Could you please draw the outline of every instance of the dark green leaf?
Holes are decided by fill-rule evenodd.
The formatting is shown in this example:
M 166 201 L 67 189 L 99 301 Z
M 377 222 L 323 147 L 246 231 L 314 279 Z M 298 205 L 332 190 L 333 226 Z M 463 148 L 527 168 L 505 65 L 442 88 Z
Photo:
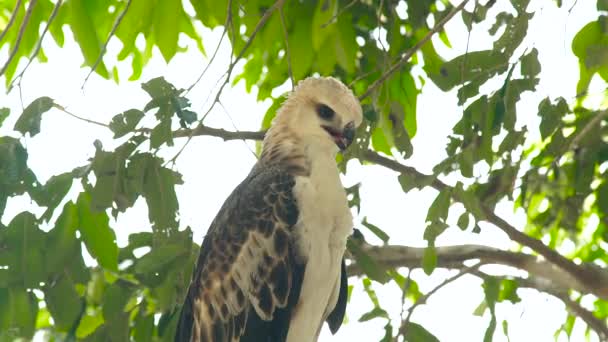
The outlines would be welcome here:
M 73 35 L 81 50 L 85 60 L 86 65 L 93 66 L 96 62 L 101 53 L 101 48 L 103 44 L 97 32 L 93 18 L 95 15 L 95 8 L 91 8 L 91 6 L 87 6 L 87 1 L 66 1 L 66 5 L 69 9 L 70 25 Z M 94 71 L 104 78 L 109 79 L 109 73 L 102 59 Z
M 41 118 L 42 114 L 46 112 L 52 108 L 54 104 L 53 98 L 45 97 L 40 97 L 32 102 L 26 107 L 21 115 L 15 123 L 14 130 L 18 131 L 24 135 L 28 132 L 32 137 L 36 135 L 40 132 Z
M 439 342 L 439 340 L 431 333 L 421 325 L 413 322 L 409 322 L 405 329 L 405 337 L 404 335 L 406 341 L 419 342 Z
M 44 266 L 45 240 L 46 236 L 39 228 L 36 222 L 36 218 L 30 212 L 22 212 L 13 218 L 13 219 L 6 228 L 0 230 L 0 246 L 5 246 L 4 250 L 0 250 L 0 265 L 6 265 L 10 269 L 8 282 L 26 288 L 37 288 L 41 282 L 45 281 L 46 273 Z
M 4 108 L 0 108 L 0 127 L 1 127 L 5 119 L 9 116 L 10 112 L 10 109 L 5 107 Z
M 524 56 L 521 60 L 521 71 L 522 75 L 529 77 L 534 77 L 539 74 L 541 70 L 541 66 L 538 60 L 538 50 L 534 47 L 531 52 Z
M 52 316 L 56 328 L 61 331 L 67 331 L 72 328 L 81 311 L 81 299 L 74 287 L 74 283 L 66 276 L 64 275 L 59 277 L 59 279 L 54 282 L 49 284 L 45 289 L 45 298 L 46 304 Z
M 467 212 L 463 212 L 465 213 L 461 214 L 457 222 L 458 227 L 463 231 L 467 229 L 469 225 L 469 213 Z
M 79 230 L 88 252 L 95 258 L 102 267 L 111 270 L 116 271 L 118 262 L 118 248 L 115 239 L 114 231 L 109 227 L 109 218 L 105 212 L 93 212 L 91 206 L 91 199 L 88 193 L 84 192 L 79 195 L 77 202 L 79 220 Z
M 54 211 L 64 198 L 72 186 L 74 176 L 72 172 L 68 172 L 58 175 L 52 176 L 43 187 L 32 190 L 30 194 L 37 203 L 39 205 L 47 207 L 47 209 L 41 218 L 48 221 L 54 213 Z
M 31 339 L 34 334 L 36 318 L 38 311 L 38 304 L 35 295 L 31 292 L 18 288 L 9 288 L 9 300 L 11 308 L 12 320 L 12 327 L 16 329 L 17 335 Z
M 79 246 L 80 242 L 76 239 L 76 231 L 79 225 L 78 220 L 78 209 L 74 203 L 70 201 L 64 205 L 63 210 L 56 222 L 54 228 L 49 231 L 47 239 L 47 249 L 53 252 L 48 255 L 46 259 L 46 269 L 52 272 L 60 272 L 67 262 L 74 256 L 75 252 L 80 251 Z
M 567 103 L 564 99 L 560 97 L 556 104 L 552 104 L 549 98 L 545 98 L 539 105 L 538 114 L 541 118 L 540 131 L 542 138 L 545 139 L 554 133 L 562 121 L 563 116 L 567 114 L 569 110 Z
M 426 219 L 427 222 L 433 222 L 439 220 L 445 221 L 447 217 L 450 205 L 451 193 L 448 188 L 440 191 L 438 195 L 433 202 L 429 208 Z
M 364 314 L 360 317 L 358 321 L 361 322 L 365 322 L 371 320 L 375 318 L 387 318 L 389 317 L 387 312 L 383 309 L 379 307 L 375 307 L 370 311 Z
M 135 128 L 139 122 L 144 116 L 144 114 L 142 111 L 135 109 L 131 109 L 119 114 L 115 115 L 109 125 L 110 129 L 114 132 L 114 138 L 118 138 L 123 136 L 134 131 Z
M 135 269 L 137 273 L 152 273 L 158 271 L 168 264 L 188 251 L 184 249 L 182 245 L 174 244 L 157 247 L 153 249 L 138 260 Z
M 381 229 L 375 225 L 372 224 L 367 221 L 367 218 L 364 218 L 362 224 L 364 226 L 367 228 L 385 243 L 387 243 L 390 237 Z

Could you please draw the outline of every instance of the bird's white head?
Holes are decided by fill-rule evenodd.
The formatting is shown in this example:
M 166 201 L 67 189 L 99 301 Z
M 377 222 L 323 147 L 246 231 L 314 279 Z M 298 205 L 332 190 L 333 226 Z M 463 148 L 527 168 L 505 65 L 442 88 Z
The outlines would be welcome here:
M 301 143 L 317 145 L 335 153 L 338 149 L 344 150 L 353 142 L 355 131 L 362 121 L 362 111 L 360 103 L 349 88 L 337 79 L 330 77 L 309 77 L 299 82 L 293 91 L 279 110 L 267 137 L 271 138 L 277 135 L 281 136 L 283 131 L 295 136 Z

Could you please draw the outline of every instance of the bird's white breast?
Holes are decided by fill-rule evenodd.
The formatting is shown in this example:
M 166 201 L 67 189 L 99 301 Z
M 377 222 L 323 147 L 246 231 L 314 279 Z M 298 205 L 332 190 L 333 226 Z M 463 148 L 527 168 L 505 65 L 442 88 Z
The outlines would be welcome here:
M 333 310 L 338 298 L 340 281 L 341 263 L 346 244 L 346 240 L 352 231 L 352 217 L 346 197 L 333 156 L 321 154 L 311 162 L 311 173 L 309 177 L 297 177 L 294 192 L 299 206 L 299 218 L 295 228 L 300 256 L 306 260 L 306 268 L 299 301 L 290 325 L 287 342 L 315 342 L 321 326 L 326 316 Z

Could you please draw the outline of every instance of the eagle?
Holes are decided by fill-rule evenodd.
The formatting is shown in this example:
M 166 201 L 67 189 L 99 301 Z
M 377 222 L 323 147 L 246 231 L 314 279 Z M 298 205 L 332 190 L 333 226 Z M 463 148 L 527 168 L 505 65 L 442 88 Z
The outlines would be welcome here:
M 344 318 L 347 299 L 347 278 L 344 259 L 347 238 L 353 231 L 353 219 L 336 162 L 337 153 L 346 149 L 355 138 L 355 131 L 362 121 L 361 105 L 350 89 L 337 79 L 330 77 L 309 77 L 299 82 L 283 103 L 264 138 L 260 157 L 246 178 L 230 194 L 212 222 L 203 240 L 195 269 L 180 314 L 175 337 L 175 342 L 317 342 L 323 323 L 327 322 L 332 335 L 337 332 Z

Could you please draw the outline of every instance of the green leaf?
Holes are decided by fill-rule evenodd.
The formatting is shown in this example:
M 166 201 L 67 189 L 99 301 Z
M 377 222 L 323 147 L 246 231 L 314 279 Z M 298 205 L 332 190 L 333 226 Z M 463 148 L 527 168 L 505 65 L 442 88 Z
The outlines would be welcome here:
M 486 302 L 490 311 L 491 315 L 491 319 L 488 327 L 486 330 L 484 337 L 484 342 L 491 342 L 496 328 L 496 324 L 495 305 L 498 300 L 499 296 L 500 286 L 500 282 L 498 278 L 493 277 L 489 277 L 484 279 L 483 288 Z
M 183 10 L 180 1 L 165 0 L 161 0 L 157 2 L 155 10 L 155 17 L 154 30 L 156 42 L 166 62 L 168 63 L 176 53 L 178 44 L 178 38 L 180 31 L 180 26 L 178 20 L 181 19 L 177 14 Z
M 54 211 L 64 198 L 72 186 L 74 175 L 71 171 L 63 174 L 53 176 L 48 180 L 44 186 L 31 190 L 30 194 L 38 205 L 47 207 L 47 209 L 40 219 L 48 221 L 53 215 Z
M 553 104 L 549 98 L 546 98 L 541 101 L 538 108 L 538 114 L 541 118 L 540 129 L 541 137 L 545 139 L 553 134 L 562 122 L 562 118 L 569 112 L 569 108 L 566 101 L 561 97 L 557 100 L 557 104 Z
M 448 226 L 445 222 L 441 221 L 434 221 L 429 223 L 425 229 L 423 237 L 426 240 L 430 243 L 433 243 L 439 235 L 441 235 L 448 227 Z
M 430 244 L 425 248 L 422 261 L 422 267 L 424 271 L 427 275 L 431 275 L 436 267 L 437 265 L 437 257 L 436 250 L 434 244 Z
M 32 137 L 36 135 L 40 132 L 41 118 L 42 114 L 46 112 L 52 108 L 54 104 L 53 98 L 45 97 L 40 97 L 32 102 L 26 107 L 21 115 L 15 123 L 14 130 L 18 131 L 24 135 L 28 132 Z
M 0 127 L 1 127 L 5 119 L 9 116 L 10 112 L 10 109 L 5 107 L 4 108 L 0 108 Z
M 105 212 L 93 212 L 91 206 L 91 198 L 88 193 L 82 192 L 79 196 L 77 202 L 79 220 L 79 230 L 83 241 L 88 251 L 98 262 L 101 266 L 112 271 L 116 271 L 118 267 L 118 248 L 115 239 L 114 231 L 109 227 L 109 218 Z
M 439 220 L 445 221 L 447 217 L 450 205 L 451 199 L 451 192 L 449 189 L 445 189 L 440 191 L 438 195 L 433 202 L 429 208 L 427 213 L 426 222 L 433 222 Z
M 63 275 L 54 282 L 45 287 L 45 298 L 46 304 L 53 318 L 55 328 L 61 331 L 67 331 L 72 328 L 72 327 L 80 315 L 82 305 L 80 297 L 74 288 L 74 284 L 67 276 Z
M 457 224 L 460 229 L 464 231 L 468 228 L 469 224 L 469 213 L 467 212 L 463 212 L 465 213 L 461 214 L 457 222 Z
M 367 221 L 367 218 L 363 218 L 362 225 L 369 229 L 375 235 L 385 243 L 387 243 L 390 237 L 381 229 L 375 225 L 372 224 Z
M 85 60 L 85 65 L 92 67 L 96 62 L 100 54 L 103 43 L 99 37 L 97 31 L 93 18 L 95 14 L 88 5 L 86 0 L 75 0 L 65 3 L 69 9 L 70 25 L 73 35 L 81 50 Z M 94 71 L 107 80 L 110 76 L 106 67 L 102 59 Z
M 513 303 L 517 303 L 521 301 L 521 298 L 518 296 L 517 291 L 519 285 L 517 281 L 510 279 L 503 279 L 500 283 L 500 291 L 498 296 L 497 301 L 500 302 L 507 300 Z
M 103 316 L 106 321 L 110 321 L 114 319 L 118 316 L 123 312 L 128 301 L 132 293 L 132 289 L 125 282 L 118 280 L 109 286 L 104 293 L 103 300 Z
M 429 76 L 438 87 L 443 91 L 447 91 L 457 85 L 476 80 L 483 82 L 498 74 L 505 72 L 508 67 L 508 55 L 496 52 L 493 50 L 487 50 L 483 51 L 470 52 L 464 55 L 459 56 L 443 64 L 438 72 L 434 72 L 425 65 L 424 69 L 430 71 Z
M 530 52 L 521 59 L 521 72 L 523 76 L 530 77 L 534 77 L 539 74 L 541 70 L 541 66 L 538 60 L 538 50 L 534 47 Z
M 162 166 L 162 160 L 151 154 L 146 153 L 136 155 L 131 158 L 131 164 L 129 167 L 144 173 L 142 188 L 142 193 L 146 200 L 148 207 L 148 212 L 149 218 L 155 229 L 167 229 L 177 227 L 176 215 L 179 207 L 175 191 L 175 185 L 182 184 L 181 175 L 176 172 Z
M 17 335 L 31 339 L 35 330 L 36 317 L 38 312 L 38 304 L 35 295 L 31 292 L 18 288 L 9 288 L 9 300 L 11 308 L 12 320 L 12 327 L 16 329 Z
M 10 269 L 8 282 L 26 288 L 37 288 L 41 282 L 45 281 L 46 273 L 44 266 L 45 240 L 46 236 L 42 230 L 40 230 L 32 213 L 26 212 L 22 212 L 13 218 L 13 219 L 5 229 L 0 229 L 0 246 L 5 246 L 4 250 L 0 250 L 0 265 L 6 265 Z
M 96 330 L 99 326 L 103 324 L 104 321 L 102 315 L 99 313 L 92 315 L 84 314 L 79 323 L 78 327 L 76 331 L 76 337 L 80 339 L 88 336 Z
M 143 309 L 139 311 L 139 312 L 135 320 L 135 324 L 134 333 L 133 337 L 136 342 L 147 342 L 152 340 L 152 335 L 154 331 L 155 326 L 154 325 L 154 315 L 146 315 Z M 144 306 L 142 304 L 142 309 Z
M 144 117 L 144 113 L 142 111 L 135 109 L 131 109 L 119 114 L 115 115 L 109 125 L 110 129 L 114 132 L 114 139 L 119 138 L 125 135 L 134 131 L 136 127 L 140 120 Z
M 422 326 L 418 324 L 413 322 L 409 322 L 405 329 L 405 337 L 404 335 L 406 341 L 419 342 L 439 342 L 438 338 L 436 337 L 426 329 Z
M 76 231 L 79 225 L 78 218 L 78 209 L 74 203 L 70 201 L 64 205 L 63 210 L 56 222 L 54 227 L 47 233 L 47 249 L 54 252 L 48 255 L 46 259 L 46 269 L 52 272 L 58 272 L 62 270 L 65 265 L 75 254 L 75 252 L 80 251 L 79 246 L 80 242 L 76 239 Z
M 347 239 L 347 248 L 352 254 L 357 264 L 366 275 L 371 279 L 383 284 L 390 280 L 390 277 L 386 270 L 385 266 L 379 263 L 373 259 L 363 250 L 359 244 L 351 239 Z
M 608 0 L 597 0 L 597 10 L 600 11 L 608 11 Z
M 171 244 L 169 245 L 160 246 L 153 249 L 138 260 L 135 267 L 135 271 L 138 273 L 152 273 L 160 270 L 177 258 L 184 255 L 189 250 L 184 250 L 183 246 L 178 244 Z
M 371 320 L 375 318 L 389 318 L 388 313 L 383 309 L 379 307 L 374 307 L 372 310 L 364 314 L 360 317 L 358 321 L 361 322 L 365 322 Z

